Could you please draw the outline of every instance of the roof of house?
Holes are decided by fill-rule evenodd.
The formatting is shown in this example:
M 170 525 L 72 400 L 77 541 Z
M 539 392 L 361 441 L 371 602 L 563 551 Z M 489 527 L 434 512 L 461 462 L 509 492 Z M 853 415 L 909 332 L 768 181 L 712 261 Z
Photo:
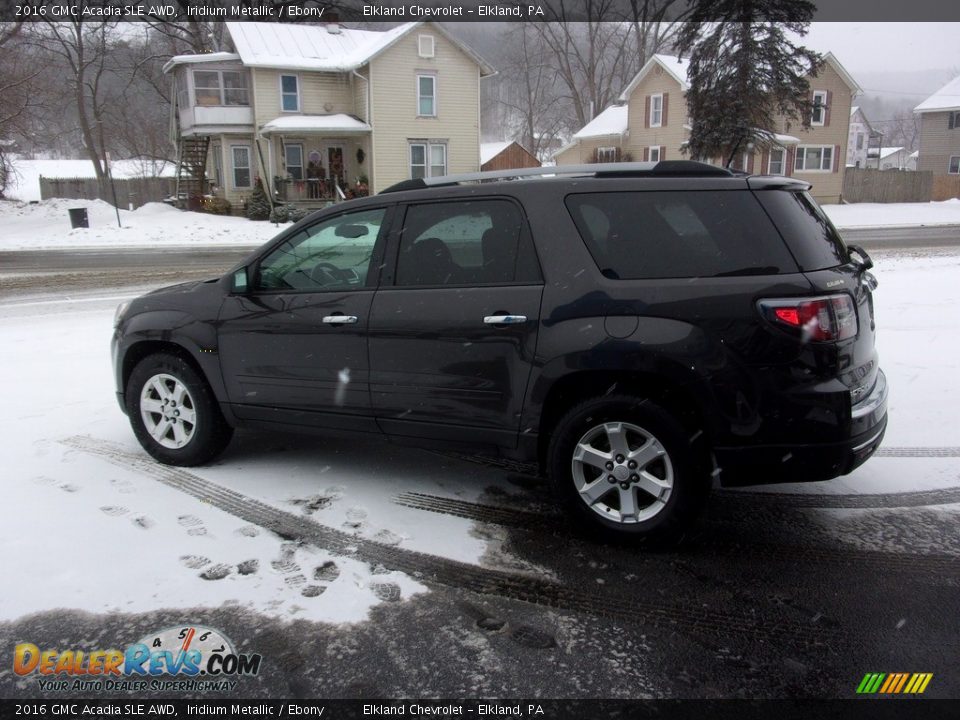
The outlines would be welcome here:
M 277 133 L 292 132 L 316 132 L 335 131 L 339 133 L 350 132 L 362 133 L 372 131 L 370 125 L 351 115 L 341 113 L 325 115 L 284 115 L 269 121 L 262 126 L 261 131 L 265 135 Z
M 879 148 L 868 148 L 868 157 L 874 158 L 878 157 L 877 151 L 879 150 L 879 156 L 881 159 L 905 150 L 903 147 L 881 147 Z
M 171 58 L 163 67 L 163 72 L 168 73 L 173 67 L 183 64 L 191 64 L 209 62 L 221 62 L 238 61 L 242 58 L 237 53 L 221 52 L 214 52 L 212 53 L 179 55 Z
M 654 66 L 658 65 L 679 83 L 684 93 L 689 87 L 689 61 L 673 56 L 661 54 L 654 54 L 637 73 L 621 94 L 619 100 L 626 102 L 634 90 Z M 862 89 L 834 55 L 831 51 L 823 56 L 824 62 L 830 64 L 838 73 L 854 94 L 862 93 Z
M 238 54 L 246 66 L 314 71 L 350 71 L 363 65 L 424 23 L 413 21 L 385 31 L 363 30 L 343 27 L 337 24 L 316 25 L 255 22 L 227 22 L 226 26 Z M 474 60 L 480 67 L 482 76 L 492 75 L 496 72 L 472 49 L 438 25 L 431 25 L 431 32 L 436 31 Z
M 508 148 L 514 141 L 496 141 L 498 142 L 480 143 L 480 160 L 481 164 L 484 164 L 492 159 Z
M 609 107 L 599 114 L 572 136 L 576 140 L 595 137 L 621 135 L 628 129 L 628 109 L 626 105 L 619 106 L 615 105 Z
M 927 98 L 914 109 L 914 112 L 919 113 L 939 111 L 960 110 L 960 75 L 943 86 Z

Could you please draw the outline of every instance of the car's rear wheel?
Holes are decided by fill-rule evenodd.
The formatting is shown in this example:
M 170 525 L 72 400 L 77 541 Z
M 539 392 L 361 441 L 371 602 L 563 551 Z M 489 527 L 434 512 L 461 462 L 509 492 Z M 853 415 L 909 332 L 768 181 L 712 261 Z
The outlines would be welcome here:
M 130 375 L 125 392 L 127 413 L 136 436 L 143 448 L 155 459 L 169 465 L 190 466 L 202 464 L 211 460 L 223 451 L 232 437 L 232 429 L 225 421 L 214 396 L 204 378 L 188 363 L 178 356 L 164 353 L 150 356 L 139 362 Z
M 548 472 L 562 501 L 580 527 L 607 537 L 672 539 L 689 527 L 702 507 L 710 486 L 710 476 L 702 457 L 679 422 L 663 409 L 648 401 L 632 396 L 613 396 L 586 401 L 568 411 L 555 428 L 548 450 Z

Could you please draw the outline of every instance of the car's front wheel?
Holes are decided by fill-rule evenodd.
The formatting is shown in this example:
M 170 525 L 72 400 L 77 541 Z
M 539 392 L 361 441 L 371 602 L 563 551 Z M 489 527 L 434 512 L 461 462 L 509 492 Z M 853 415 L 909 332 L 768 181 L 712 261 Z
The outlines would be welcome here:
M 612 396 L 586 401 L 568 411 L 555 428 L 548 450 L 548 472 L 560 497 L 578 524 L 588 530 L 613 538 L 674 538 L 691 524 L 702 507 L 710 486 L 710 477 L 700 453 L 694 448 L 682 426 L 667 412 L 651 402 L 632 396 Z
M 199 465 L 210 461 L 224 450 L 232 436 L 232 430 L 223 417 L 216 400 L 204 378 L 188 363 L 178 356 L 164 353 L 150 356 L 139 362 L 130 375 L 125 392 L 127 413 L 136 436 L 142 446 L 152 457 L 165 464 L 183 466 Z

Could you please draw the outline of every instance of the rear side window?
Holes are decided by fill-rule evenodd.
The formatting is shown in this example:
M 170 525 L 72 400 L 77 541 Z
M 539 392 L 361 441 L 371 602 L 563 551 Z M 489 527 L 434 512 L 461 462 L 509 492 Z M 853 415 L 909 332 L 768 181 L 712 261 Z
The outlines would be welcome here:
M 757 191 L 756 196 L 780 230 L 798 264 L 803 271 L 811 271 L 835 267 L 849 262 L 849 254 L 839 234 L 823 211 L 806 192 L 792 192 L 777 190 Z
M 582 194 L 567 196 L 566 204 L 593 258 L 605 276 L 615 279 L 641 279 L 783 274 L 797 272 L 797 266 L 772 223 L 751 193 L 744 191 L 655 191 Z
M 412 205 L 407 210 L 400 244 L 396 280 L 397 286 L 430 286 L 453 285 L 459 286 L 524 283 L 539 283 L 541 279 L 538 264 L 524 219 L 518 206 L 507 200 L 472 200 Z

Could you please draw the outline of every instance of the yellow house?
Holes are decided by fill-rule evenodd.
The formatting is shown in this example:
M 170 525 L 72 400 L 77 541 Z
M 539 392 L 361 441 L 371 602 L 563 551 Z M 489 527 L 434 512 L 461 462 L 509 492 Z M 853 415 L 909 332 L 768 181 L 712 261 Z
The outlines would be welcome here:
M 673 56 L 656 54 L 645 64 L 620 95 L 619 104 L 607 109 L 576 134 L 572 143 L 554 154 L 557 165 L 589 162 L 592 157 L 601 162 L 619 160 L 654 161 L 683 159 L 691 127 L 685 97 L 688 87 L 688 63 Z M 831 52 L 827 53 L 819 74 L 810 78 L 811 100 L 814 108 L 809 129 L 803 129 L 798 123 L 779 118 L 774 128 L 769 128 L 774 144 L 770 150 L 748 147 L 734 157 L 731 167 L 753 173 L 794 176 L 813 184 L 812 194 L 821 202 L 839 202 L 842 190 L 852 100 L 862 90 Z M 619 127 L 620 131 L 599 136 L 594 132 L 598 119 L 602 128 Z
M 478 171 L 480 164 L 480 80 L 495 72 L 483 59 L 437 24 L 411 22 L 387 31 L 355 30 L 331 22 L 323 25 L 242 22 L 225 23 L 234 51 L 173 57 L 164 67 L 174 86 L 170 133 L 178 152 L 178 196 L 213 195 L 229 200 L 238 212 L 258 180 L 275 200 L 318 207 L 357 194 L 374 193 L 403 179 Z

